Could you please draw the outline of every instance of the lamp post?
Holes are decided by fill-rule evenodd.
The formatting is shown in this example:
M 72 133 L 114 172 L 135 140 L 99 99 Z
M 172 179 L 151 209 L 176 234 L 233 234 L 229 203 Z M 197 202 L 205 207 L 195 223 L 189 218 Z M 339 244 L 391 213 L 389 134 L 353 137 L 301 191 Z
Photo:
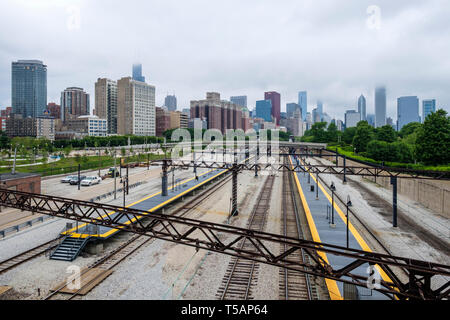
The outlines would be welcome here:
M 352 205 L 349 194 L 347 197 L 346 208 L 346 242 L 347 250 L 349 247 L 349 207 L 353 206 Z
M 334 217 L 334 193 L 336 190 L 336 186 L 335 188 L 334 182 L 332 182 L 330 187 L 331 193 L 332 191 L 332 195 L 331 216 L 331 227 L 335 228 Z

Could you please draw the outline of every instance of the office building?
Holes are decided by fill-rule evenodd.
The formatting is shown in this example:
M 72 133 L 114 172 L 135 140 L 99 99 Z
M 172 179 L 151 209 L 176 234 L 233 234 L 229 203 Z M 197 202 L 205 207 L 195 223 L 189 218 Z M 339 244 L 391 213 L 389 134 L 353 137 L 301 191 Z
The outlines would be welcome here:
M 5 117 L 6 118 L 10 117 L 10 116 L 12 112 L 12 107 L 6 107 L 5 109 L 1 110 L 1 117 Z
M 75 87 L 69 87 L 61 93 L 61 106 L 62 120 L 65 122 L 69 120 L 78 118 L 79 116 L 86 115 L 90 115 L 90 99 L 89 94 L 85 92 L 83 88 Z
M 321 100 L 318 100 L 317 103 L 317 108 L 316 112 L 320 115 L 320 119 L 319 122 L 322 121 L 323 115 L 323 104 Z
M 303 118 L 303 113 L 301 108 L 299 104 L 295 103 L 287 103 L 286 106 L 286 117 L 289 118 L 293 117 L 294 113 L 296 110 L 300 110 L 300 112 L 302 115 L 302 120 Z
M 434 99 L 429 99 L 427 100 L 423 100 L 422 103 L 422 119 L 421 117 L 422 122 L 425 121 L 426 118 L 430 113 L 435 112 L 436 112 L 436 100 Z
M 66 122 L 67 131 L 73 131 L 78 133 L 84 136 L 97 136 L 102 137 L 107 136 L 107 119 L 102 119 L 95 115 L 84 115 L 79 117 L 75 119 L 71 119 Z
M 301 108 L 302 112 L 302 117 L 304 121 L 306 121 L 307 109 L 307 92 L 305 91 L 300 91 L 298 94 L 298 104 Z
M 130 134 L 144 136 L 154 136 L 156 132 L 155 119 L 155 87 L 139 81 L 134 80 L 130 77 L 125 77 L 117 81 L 117 133 L 120 135 L 125 135 Z
M 345 127 L 348 128 L 352 127 L 356 127 L 358 122 L 360 121 L 361 117 L 360 113 L 355 111 L 356 110 L 347 110 L 345 114 Z
M 277 125 L 279 125 L 281 117 L 280 115 L 281 109 L 280 111 L 281 103 L 281 99 L 280 94 L 274 91 L 270 91 L 272 92 L 265 92 L 264 97 L 265 100 L 271 100 L 272 112 L 272 116 L 273 116 L 275 120 Z
M 145 82 L 145 78 L 146 77 L 142 76 L 142 64 L 138 63 L 134 64 L 133 63 L 132 72 L 132 79 L 136 81 Z
M 375 128 L 377 128 L 386 125 L 386 91 L 385 87 L 377 87 L 375 90 Z
M 358 112 L 359 112 L 361 116 L 361 120 L 365 121 L 366 119 L 367 121 L 366 110 L 366 101 L 365 97 L 361 94 L 359 98 L 358 99 Z
M 161 137 L 165 131 L 169 130 L 170 128 L 170 110 L 169 112 L 166 108 L 156 107 L 155 108 L 155 112 L 156 122 L 155 120 L 156 126 L 156 136 Z
M 107 134 L 117 134 L 117 82 L 106 78 L 98 78 L 95 84 L 95 110 L 94 114 L 98 116 L 101 119 L 106 119 L 107 123 Z
M 47 114 L 55 119 L 61 119 L 61 106 L 53 102 L 51 102 L 47 104 L 47 110 L 46 114 Z
M 231 98 L 230 96 L 230 101 L 235 104 L 240 106 L 243 107 L 247 108 L 247 96 L 232 96 Z
M 15 114 L 20 114 L 23 118 L 30 117 L 36 118 L 43 115 L 47 105 L 47 66 L 42 63 L 44 62 L 37 60 L 19 60 L 16 62 L 12 62 L 12 89 L 11 93 L 12 105 L 12 112 Z
M 366 120 L 370 126 L 371 125 L 373 128 L 375 125 L 375 115 L 373 114 L 367 114 L 367 118 Z
M 19 114 L 15 114 L 6 119 L 6 132 L 7 136 L 12 137 L 26 137 L 45 138 L 52 141 L 55 139 L 55 119 L 51 117 L 43 116 L 38 117 L 34 118 L 30 117 L 24 118 Z
M 257 101 L 256 102 L 256 117 L 264 119 L 264 121 L 271 122 L 272 120 L 272 101 L 270 100 L 259 100 Z
M 407 96 L 405 97 L 399 97 L 397 100 L 397 130 L 399 131 L 405 125 L 411 122 L 420 122 L 419 115 L 419 101 L 417 96 Z
M 177 107 L 177 99 L 175 95 L 168 95 L 165 97 L 165 101 L 164 106 L 170 111 L 176 111 Z
M 197 118 L 207 121 L 207 129 L 219 129 L 224 135 L 227 129 L 242 129 L 243 107 L 226 100 L 220 100 L 220 94 L 216 92 L 206 92 L 206 99 L 202 100 L 192 100 L 190 103 L 190 119 Z

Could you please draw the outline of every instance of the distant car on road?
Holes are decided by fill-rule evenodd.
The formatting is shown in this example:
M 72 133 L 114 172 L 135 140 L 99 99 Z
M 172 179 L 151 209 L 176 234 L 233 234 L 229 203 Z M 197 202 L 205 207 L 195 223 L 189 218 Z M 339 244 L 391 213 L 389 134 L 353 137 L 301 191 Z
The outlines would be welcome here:
M 68 182 L 72 185 L 77 185 L 78 183 L 78 176 L 73 176 L 73 178 Z M 80 181 L 84 180 L 87 177 L 83 175 L 84 176 L 80 176 Z
M 62 183 L 69 183 L 70 181 L 71 180 L 75 178 L 77 178 L 77 176 L 73 175 L 69 175 L 71 176 L 68 176 L 62 179 L 61 180 Z
M 110 177 L 114 177 L 114 172 L 116 177 L 119 176 L 119 172 L 116 168 L 112 167 L 113 168 L 109 168 L 108 175 Z
M 101 178 L 97 176 L 88 176 L 83 179 L 80 184 L 83 186 L 90 186 L 95 184 L 99 184 L 101 182 Z

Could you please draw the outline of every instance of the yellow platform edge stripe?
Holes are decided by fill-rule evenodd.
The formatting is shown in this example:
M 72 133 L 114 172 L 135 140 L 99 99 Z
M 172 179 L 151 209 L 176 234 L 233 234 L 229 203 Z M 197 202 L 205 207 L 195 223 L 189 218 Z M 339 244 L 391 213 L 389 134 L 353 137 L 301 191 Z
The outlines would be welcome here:
M 357 241 L 360 246 L 364 251 L 373 252 L 366 242 L 359 233 L 354 227 L 350 221 L 349 224 L 349 229 L 352 234 Z M 327 193 L 325 189 L 321 183 L 317 181 L 313 174 L 309 172 L 310 175 L 320 188 L 330 203 L 332 203 L 332 199 L 328 192 Z M 386 273 L 376 264 L 375 267 L 384 281 L 393 283 L 392 281 Z M 334 207 L 338 213 L 341 219 L 346 226 L 347 222 L 346 216 L 340 208 L 335 201 L 334 203 Z M 303 166 L 305 164 L 302 162 Z
M 305 197 L 301 186 L 295 171 L 291 173 L 293 173 L 297 187 L 303 206 L 306 216 L 308 223 L 309 228 L 314 242 L 322 242 L 318 232 L 308 204 Z M 325 278 L 325 280 L 330 297 L 331 300 L 343 300 L 342 296 L 335 280 Z M 324 261 L 329 264 L 329 262 L 326 253 L 321 251 L 316 251 Z M 289 158 L 291 168 L 293 167 L 292 161 L 290 157 Z
M 84 238 L 90 236 L 97 237 L 101 235 L 99 235 L 94 235 L 75 233 L 71 232 L 77 230 L 89 224 L 88 223 L 84 223 L 79 226 L 63 232 L 61 233 L 62 235 L 72 233 L 71 237 Z M 136 201 L 126 206 L 126 208 L 133 206 L 146 200 L 156 196 L 163 191 L 158 192 L 153 194 Z M 194 177 L 185 180 L 173 186 L 175 187 L 184 184 L 196 178 Z M 195 187 L 201 186 L 202 185 L 211 179 L 206 180 L 199 184 L 198 184 L 184 192 L 185 193 Z M 177 199 L 180 194 L 171 198 L 164 202 L 165 204 L 170 201 Z M 115 213 L 115 211 L 111 211 L 101 217 L 103 218 L 111 214 Z M 210 170 L 197 176 L 199 177 L 207 174 L 214 170 Z M 156 207 L 161 206 L 159 205 L 147 211 L 149 212 L 154 211 Z M 217 175 L 224 173 L 229 169 L 224 170 Z M 112 231 L 117 231 L 117 229 L 110 230 L 108 233 Z M 169 187 L 168 190 L 170 190 L 174 187 Z M 102 235 L 100 237 L 106 237 Z M 213 178 L 216 176 L 212 177 Z

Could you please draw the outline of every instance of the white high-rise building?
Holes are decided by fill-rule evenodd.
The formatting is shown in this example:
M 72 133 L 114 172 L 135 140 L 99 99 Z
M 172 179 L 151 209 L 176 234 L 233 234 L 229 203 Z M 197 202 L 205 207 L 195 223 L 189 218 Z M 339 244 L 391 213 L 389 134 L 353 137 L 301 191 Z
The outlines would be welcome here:
M 131 134 L 145 136 L 155 136 L 156 132 L 155 121 L 155 87 L 140 81 L 133 80 L 131 77 L 125 77 L 117 81 L 117 101 L 118 109 L 117 134 L 122 135 Z

